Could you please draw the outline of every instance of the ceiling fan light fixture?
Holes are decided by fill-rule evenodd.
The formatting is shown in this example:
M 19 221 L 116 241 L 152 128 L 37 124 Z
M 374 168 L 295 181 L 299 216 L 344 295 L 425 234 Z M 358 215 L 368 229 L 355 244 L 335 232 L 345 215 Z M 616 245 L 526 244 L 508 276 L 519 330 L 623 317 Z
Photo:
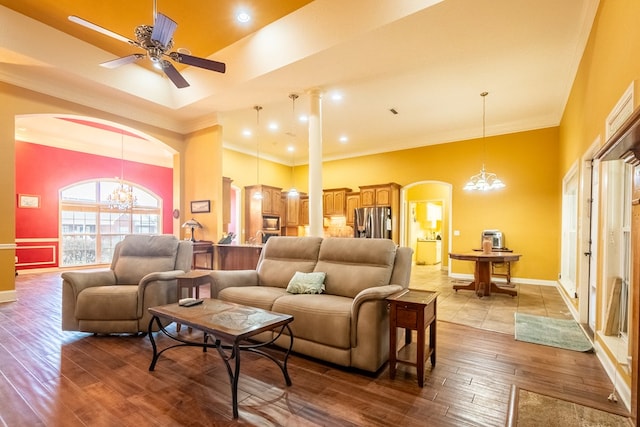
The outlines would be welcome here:
M 140 25 L 135 28 L 135 40 L 130 39 L 77 16 L 73 15 L 67 17 L 70 21 L 89 29 L 146 51 L 147 56 L 155 67 L 163 71 L 177 88 L 184 88 L 190 85 L 173 65 L 162 58 L 166 56 L 176 62 L 221 73 L 226 73 L 226 67 L 224 63 L 190 55 L 180 49 L 174 52 L 169 52 L 173 46 L 173 35 L 177 27 L 177 23 L 165 15 L 156 12 L 156 3 L 154 0 L 153 4 L 154 18 L 154 25 Z M 106 68 L 114 68 L 134 62 L 145 55 L 134 54 L 125 57 L 105 62 L 100 65 Z

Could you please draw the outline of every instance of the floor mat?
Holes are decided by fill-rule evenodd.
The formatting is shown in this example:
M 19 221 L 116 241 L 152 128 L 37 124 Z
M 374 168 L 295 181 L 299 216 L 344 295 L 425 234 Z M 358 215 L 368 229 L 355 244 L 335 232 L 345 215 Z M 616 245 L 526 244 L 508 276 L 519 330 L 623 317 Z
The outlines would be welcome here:
M 547 317 L 530 315 L 519 313 L 515 313 L 515 339 L 517 340 L 561 348 L 570 350 L 583 352 L 592 351 L 593 347 L 591 343 L 577 322 L 573 320 L 558 319 Z

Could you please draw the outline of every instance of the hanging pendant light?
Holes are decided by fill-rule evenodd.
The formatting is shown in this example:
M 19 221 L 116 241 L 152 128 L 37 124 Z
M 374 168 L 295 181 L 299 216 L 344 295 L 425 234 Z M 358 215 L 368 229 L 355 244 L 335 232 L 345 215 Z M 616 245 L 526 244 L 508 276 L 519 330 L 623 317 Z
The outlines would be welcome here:
M 124 132 L 121 132 L 121 172 L 118 185 L 107 198 L 110 209 L 127 210 L 132 208 L 137 200 L 136 196 L 133 193 L 133 188 L 130 186 L 124 183 Z
M 506 186 L 497 176 L 495 173 L 487 172 L 485 168 L 484 162 L 486 143 L 486 125 L 485 121 L 486 113 L 486 97 L 489 93 L 485 91 L 480 94 L 483 100 L 483 132 L 482 136 L 483 150 L 483 164 L 480 173 L 473 175 L 464 187 L 464 190 L 473 191 L 488 191 L 503 188 Z
M 259 139 L 260 133 L 260 122 L 259 120 L 260 110 L 262 110 L 262 106 L 257 105 L 253 107 L 256 112 L 256 176 L 257 184 L 260 185 L 260 137 Z M 262 200 L 263 196 L 261 191 L 257 191 L 253 194 L 253 198 L 257 200 Z
M 296 197 L 300 194 L 295 187 L 295 175 L 294 171 L 295 165 L 295 144 L 296 140 L 295 123 L 295 102 L 299 95 L 293 93 L 288 96 L 292 101 L 292 115 L 291 130 L 290 134 L 293 139 L 293 144 L 289 148 L 292 154 L 292 162 L 291 173 L 292 187 L 288 193 L 288 197 Z

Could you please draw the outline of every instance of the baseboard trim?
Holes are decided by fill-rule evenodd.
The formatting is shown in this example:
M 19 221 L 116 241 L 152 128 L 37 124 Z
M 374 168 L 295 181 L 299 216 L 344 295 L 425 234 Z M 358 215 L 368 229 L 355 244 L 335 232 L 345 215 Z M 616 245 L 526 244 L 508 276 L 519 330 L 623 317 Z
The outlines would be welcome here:
M 17 301 L 17 294 L 16 290 L 9 290 L 7 291 L 0 291 L 0 303 L 13 302 Z
M 535 285 L 556 287 L 558 281 L 552 280 L 545 280 L 525 278 L 511 277 L 511 283 Z M 468 274 L 452 273 L 448 276 L 455 279 L 462 280 L 473 281 L 475 276 Z M 492 278 L 492 281 L 496 283 L 506 283 L 506 278 Z

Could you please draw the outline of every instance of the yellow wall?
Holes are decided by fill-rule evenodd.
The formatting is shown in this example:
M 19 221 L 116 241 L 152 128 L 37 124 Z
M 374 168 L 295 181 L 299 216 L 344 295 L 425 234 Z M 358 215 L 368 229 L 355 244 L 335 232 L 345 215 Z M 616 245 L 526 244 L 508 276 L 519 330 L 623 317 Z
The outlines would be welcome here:
M 183 210 L 187 219 L 194 218 L 203 225 L 203 229 L 194 231 L 196 240 L 203 240 L 218 241 L 222 236 L 222 130 L 220 126 L 214 126 L 189 134 L 186 138 L 185 160 L 186 168 L 184 172 L 184 199 Z M 190 201 L 210 200 L 210 213 L 191 213 Z M 189 238 L 191 231 L 183 229 L 183 237 Z
M 590 145 L 599 138 L 600 145 L 605 144 L 605 122 L 607 117 L 630 84 L 635 88 L 634 107 L 640 106 L 640 94 L 638 82 L 640 78 L 640 27 L 638 23 L 640 16 L 640 3 L 636 0 L 602 0 L 600 4 L 593 28 L 567 103 L 560 126 L 559 166 L 561 176 L 565 175 L 572 165 L 584 155 Z M 608 297 L 604 291 L 606 283 L 597 282 L 598 307 L 604 307 L 601 301 L 606 301 Z M 614 362 L 616 350 L 610 350 L 597 334 L 596 341 L 602 344 L 607 358 Z M 622 365 L 613 362 L 617 367 L 619 375 L 630 385 L 630 377 Z M 580 252 L 587 244 L 579 239 L 576 257 L 580 258 Z M 596 329 L 601 329 L 602 313 L 596 318 Z M 604 265 L 600 258 L 598 262 L 598 280 L 602 275 L 600 266 Z M 589 284 L 577 282 L 577 289 L 583 288 Z M 578 278 L 583 276 L 578 262 Z M 604 235 L 598 243 L 602 249 Z M 583 199 L 581 187 L 579 199 Z M 579 301 L 579 305 L 587 302 Z M 605 200 L 601 194 L 600 200 Z M 637 346 L 639 343 L 629 343 Z
M 512 273 L 516 277 L 556 282 L 559 271 L 559 245 L 561 181 L 558 171 L 558 127 L 485 138 L 487 143 L 477 139 L 328 162 L 323 162 L 323 188 L 347 187 L 357 191 L 360 185 L 396 182 L 403 186 L 418 182 L 434 180 L 452 184 L 452 228 L 460 232 L 459 236 L 453 237 L 450 251 L 465 252 L 477 247 L 481 230 L 495 228 L 504 231 L 507 246 L 524 255 L 520 261 L 513 264 Z M 486 150 L 485 161 L 487 169 L 498 174 L 508 187 L 496 192 L 482 193 L 468 193 L 462 189 L 470 176 L 479 172 L 482 164 L 482 154 Z M 452 261 L 452 273 L 473 274 L 473 264 L 465 261 Z M 307 191 L 307 179 L 296 174 L 298 190 Z M 307 166 L 300 166 L 298 171 L 307 174 Z

